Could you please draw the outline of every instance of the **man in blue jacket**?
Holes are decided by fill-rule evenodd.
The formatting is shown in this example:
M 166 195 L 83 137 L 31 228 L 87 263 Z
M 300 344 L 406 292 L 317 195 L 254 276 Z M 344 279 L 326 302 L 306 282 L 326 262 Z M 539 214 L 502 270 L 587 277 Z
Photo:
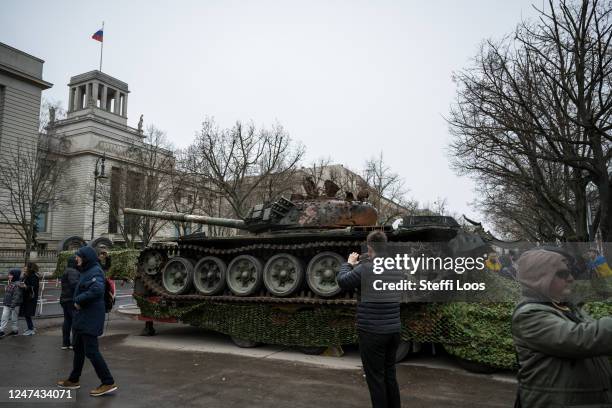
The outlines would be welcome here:
M 73 370 L 68 379 L 59 381 L 58 386 L 63 388 L 76 389 L 80 388 L 79 381 L 86 356 L 91 362 L 97 375 L 101 381 L 101 385 L 90 391 L 90 396 L 100 396 L 115 391 L 117 387 L 111 374 L 99 350 L 98 337 L 102 335 L 105 317 L 104 289 L 105 285 L 103 272 L 99 265 L 96 252 L 93 248 L 87 246 L 79 249 L 76 254 L 77 267 L 81 274 L 74 296 L 74 304 L 76 311 L 73 322 L 74 340 L 74 349 Z
M 401 404 L 399 388 L 396 377 L 395 360 L 397 351 L 400 341 L 400 304 L 396 302 L 363 302 L 360 297 L 357 308 L 357 328 L 361 358 L 371 398 L 372 406 L 376 408 L 399 408 Z M 348 262 L 343 264 L 337 277 L 337 282 L 342 289 L 361 289 L 361 280 L 371 275 L 373 266 L 370 260 L 359 264 L 359 253 L 353 253 L 349 255 Z M 387 236 L 381 231 L 373 231 L 367 236 L 368 257 L 371 261 L 376 256 L 375 248 L 379 248 L 387 242 Z

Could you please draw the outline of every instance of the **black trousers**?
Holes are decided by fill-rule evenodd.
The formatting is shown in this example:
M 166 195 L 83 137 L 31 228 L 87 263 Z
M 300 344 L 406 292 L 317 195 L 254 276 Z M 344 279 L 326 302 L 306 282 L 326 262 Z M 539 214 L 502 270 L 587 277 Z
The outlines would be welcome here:
M 71 336 L 71 332 L 74 314 L 76 310 L 72 302 L 67 302 L 61 304 L 63 310 L 64 318 L 62 329 L 63 340 L 62 345 L 64 346 L 68 346 L 72 345 Z
M 395 360 L 397 351 L 400 341 L 400 333 L 386 334 L 381 334 L 371 333 L 360 330 L 358 332 L 361 358 L 371 398 L 372 408 L 399 408 L 401 404 L 399 388 L 396 376 Z
M 68 379 L 73 382 L 78 382 L 83 368 L 85 357 L 87 357 L 91 362 L 102 384 L 109 385 L 114 384 L 114 380 L 100 352 L 99 351 L 98 340 L 97 336 L 88 335 L 80 333 L 74 333 L 74 349 L 73 370 Z

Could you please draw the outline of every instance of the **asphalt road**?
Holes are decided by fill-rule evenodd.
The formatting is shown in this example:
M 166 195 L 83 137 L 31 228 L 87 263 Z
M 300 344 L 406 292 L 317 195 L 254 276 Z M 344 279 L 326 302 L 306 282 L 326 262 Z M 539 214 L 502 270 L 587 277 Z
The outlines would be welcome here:
M 245 350 L 231 347 L 227 337 L 176 324 L 156 324 L 158 334 L 154 337 L 138 337 L 144 323 L 113 314 L 107 333 L 100 339 L 101 349 L 119 387 L 115 394 L 97 398 L 89 397 L 88 391 L 98 385 L 98 381 L 88 360 L 81 379 L 82 387 L 76 394 L 76 401 L 62 406 L 85 407 L 271 407 L 320 408 L 369 407 L 369 396 L 361 369 L 350 364 L 340 364 L 346 357 L 315 357 L 326 361 L 325 366 L 316 363 L 306 364 L 295 351 L 287 351 L 279 359 L 263 358 L 270 353 L 265 352 L 259 357 L 234 354 L 232 350 Z M 449 367 L 431 367 L 415 365 L 409 361 L 397 366 L 403 407 L 512 407 L 516 385 L 509 381 L 498 381 L 489 376 L 471 374 Z M 9 388 L 54 389 L 55 380 L 66 378 L 71 368 L 72 352 L 60 350 L 59 328 L 50 326 L 57 325 L 61 319 L 41 319 L 38 335 L 30 337 L 13 337 L 0 340 L 0 348 L 2 356 L 0 401 L 6 401 Z M 18 402 L 14 400 L 1 406 L 23 407 L 27 406 L 42 407 L 41 403 Z M 198 348 L 188 347 L 183 343 L 187 337 L 193 343 L 199 343 Z M 59 405 L 54 400 L 49 406 Z M 226 348 L 218 350 L 219 343 Z

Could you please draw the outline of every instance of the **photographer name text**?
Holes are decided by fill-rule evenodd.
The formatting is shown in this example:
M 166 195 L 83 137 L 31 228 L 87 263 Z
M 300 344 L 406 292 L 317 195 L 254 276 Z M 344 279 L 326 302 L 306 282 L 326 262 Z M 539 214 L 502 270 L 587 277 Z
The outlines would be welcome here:
M 386 282 L 380 279 L 374 281 L 372 284 L 375 291 L 388 291 L 392 292 L 399 291 L 482 291 L 486 290 L 486 284 L 483 282 L 461 282 L 458 280 L 451 280 L 451 279 L 434 282 L 426 280 L 420 280 L 417 282 L 406 280 L 402 280 L 398 282 Z

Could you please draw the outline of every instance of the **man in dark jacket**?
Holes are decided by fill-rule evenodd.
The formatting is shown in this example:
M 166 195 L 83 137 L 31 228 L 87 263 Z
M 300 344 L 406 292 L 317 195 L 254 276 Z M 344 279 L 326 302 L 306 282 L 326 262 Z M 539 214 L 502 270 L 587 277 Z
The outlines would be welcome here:
M 522 286 L 524 298 L 513 314 L 512 332 L 518 357 L 519 367 L 518 377 L 520 402 L 522 407 L 612 407 L 612 370 L 608 358 L 612 353 L 612 317 L 593 319 L 587 313 L 568 301 L 573 280 L 571 272 L 571 259 L 557 250 L 535 249 L 524 253 L 518 261 L 518 279 Z
M 74 315 L 76 311 L 73 300 L 75 291 L 79 281 L 80 276 L 79 272 L 76 268 L 76 256 L 72 256 L 68 259 L 66 268 L 61 278 L 61 288 L 60 303 L 62 307 L 64 315 L 64 320 L 62 330 L 63 337 L 62 348 L 64 350 L 73 348 L 73 343 L 71 340 L 71 334 Z
M 96 251 L 90 247 L 86 246 L 79 249 L 76 254 L 76 263 L 81 275 L 74 296 L 74 306 L 76 310 L 73 323 L 74 337 L 74 351 L 73 370 L 68 379 L 59 381 L 57 385 L 63 388 L 75 389 L 80 388 L 79 381 L 84 363 L 85 356 L 90 360 L 101 382 L 100 386 L 90 392 L 90 396 L 99 396 L 115 391 L 117 387 L 111 374 L 99 350 L 98 337 L 102 335 L 105 317 L 104 290 L 104 275 L 98 263 Z
M 378 408 L 401 407 L 400 394 L 396 376 L 395 362 L 397 349 L 400 343 L 400 306 L 398 302 L 363 302 L 359 299 L 357 310 L 357 326 L 361 358 L 371 398 L 372 406 Z M 362 278 L 372 273 L 372 263 L 368 261 L 359 264 L 359 254 L 353 253 L 348 257 L 348 262 L 343 264 L 337 277 L 337 282 L 342 289 L 360 289 Z M 370 260 L 376 256 L 375 249 L 387 242 L 387 236 L 381 231 L 373 231 L 367 236 L 368 256 Z

